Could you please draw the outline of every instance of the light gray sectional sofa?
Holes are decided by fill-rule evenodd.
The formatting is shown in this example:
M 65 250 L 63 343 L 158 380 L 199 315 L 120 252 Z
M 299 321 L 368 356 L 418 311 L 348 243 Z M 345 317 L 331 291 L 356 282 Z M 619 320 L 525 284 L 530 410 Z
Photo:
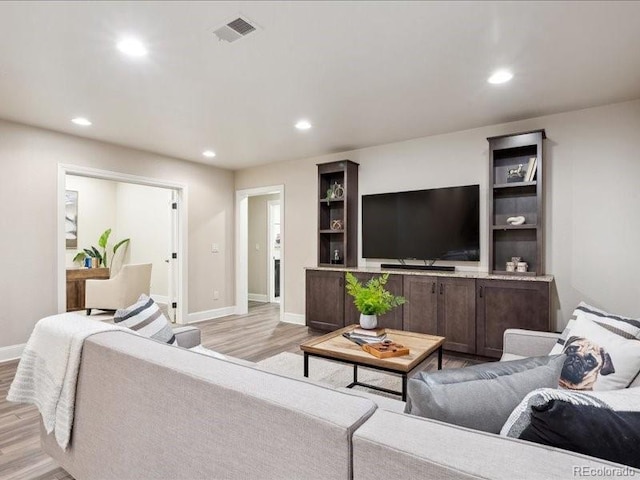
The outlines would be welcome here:
M 42 448 L 76 479 L 370 479 L 469 479 L 473 478 L 520 479 L 572 479 L 578 467 L 604 473 L 623 466 L 555 449 L 402 414 L 404 403 L 351 391 L 338 390 L 309 381 L 288 378 L 257 369 L 245 361 L 216 359 L 121 332 L 107 332 L 94 335 L 85 342 L 77 387 L 75 416 L 70 448 L 62 452 L 52 436 L 42 431 Z M 542 348 L 548 352 L 555 339 L 546 335 L 515 333 L 506 337 L 507 354 L 539 355 Z M 179 345 L 186 346 L 200 342 L 192 328 L 177 333 Z

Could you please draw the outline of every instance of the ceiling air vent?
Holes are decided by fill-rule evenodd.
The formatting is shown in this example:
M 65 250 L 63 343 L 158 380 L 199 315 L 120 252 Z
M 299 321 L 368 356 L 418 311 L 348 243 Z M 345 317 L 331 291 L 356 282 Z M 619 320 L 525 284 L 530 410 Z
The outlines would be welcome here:
M 213 33 L 221 40 L 231 43 L 242 38 L 247 35 L 256 30 L 256 26 L 250 23 L 246 18 L 239 17 L 216 29 Z

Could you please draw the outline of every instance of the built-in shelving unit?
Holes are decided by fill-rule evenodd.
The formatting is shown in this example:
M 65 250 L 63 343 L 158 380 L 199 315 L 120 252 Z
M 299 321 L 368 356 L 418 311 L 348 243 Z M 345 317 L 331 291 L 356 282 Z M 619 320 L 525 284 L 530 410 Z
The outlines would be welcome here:
M 488 138 L 490 149 L 490 170 L 492 190 L 490 195 L 489 216 L 491 222 L 489 232 L 489 267 L 492 274 L 510 274 L 506 269 L 506 263 L 513 257 L 519 257 L 528 264 L 528 272 L 515 272 L 514 275 L 524 276 L 529 275 L 542 275 L 544 266 L 543 255 L 543 165 L 543 141 L 546 137 L 544 129 L 527 132 Z M 509 174 L 521 166 L 525 173 L 531 160 L 535 158 L 535 168 L 530 178 L 526 175 L 522 178 Z M 525 216 L 525 223 L 521 225 L 511 225 L 507 223 L 508 217 Z
M 357 219 L 358 197 L 358 164 L 349 160 L 343 160 L 318 165 L 318 266 L 327 266 L 332 265 L 350 267 L 357 266 Z

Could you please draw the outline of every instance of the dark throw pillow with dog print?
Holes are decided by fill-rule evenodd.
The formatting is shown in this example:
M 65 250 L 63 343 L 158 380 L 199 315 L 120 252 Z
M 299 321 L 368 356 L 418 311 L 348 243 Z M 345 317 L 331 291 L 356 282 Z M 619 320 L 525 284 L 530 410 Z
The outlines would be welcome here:
M 528 441 L 559 448 L 615 462 L 640 469 L 640 412 L 615 411 L 608 408 L 588 405 L 575 405 L 565 401 L 553 400 L 547 404 L 532 408 L 530 422 L 519 438 Z
M 567 355 L 560 379 L 560 387 L 572 390 L 588 391 L 593 390 L 611 390 L 625 388 L 633 381 L 640 371 L 640 340 L 634 339 L 627 339 L 614 333 L 592 321 L 583 317 L 579 314 L 565 341 L 562 352 Z

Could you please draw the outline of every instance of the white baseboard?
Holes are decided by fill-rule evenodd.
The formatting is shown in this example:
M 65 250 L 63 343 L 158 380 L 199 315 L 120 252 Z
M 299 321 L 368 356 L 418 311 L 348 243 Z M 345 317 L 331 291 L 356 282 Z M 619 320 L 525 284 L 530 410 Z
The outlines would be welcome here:
M 269 302 L 269 299 L 267 295 L 263 294 L 248 293 L 248 299 L 249 301 L 253 301 L 267 303 Z
M 0 347 L 0 363 L 17 359 L 21 356 L 23 351 L 26 344 L 19 344 L 17 345 L 13 345 L 4 347 Z
M 285 312 L 284 315 L 283 321 L 287 323 L 290 323 L 300 325 L 306 325 L 305 316 L 306 315 L 300 314 L 289 313 Z
M 237 307 L 233 306 L 191 313 L 187 314 L 187 319 L 186 324 L 190 324 L 214 319 L 228 316 L 236 314 L 236 308 Z
M 150 296 L 156 303 L 167 304 L 169 303 L 169 297 L 164 295 L 150 294 Z

